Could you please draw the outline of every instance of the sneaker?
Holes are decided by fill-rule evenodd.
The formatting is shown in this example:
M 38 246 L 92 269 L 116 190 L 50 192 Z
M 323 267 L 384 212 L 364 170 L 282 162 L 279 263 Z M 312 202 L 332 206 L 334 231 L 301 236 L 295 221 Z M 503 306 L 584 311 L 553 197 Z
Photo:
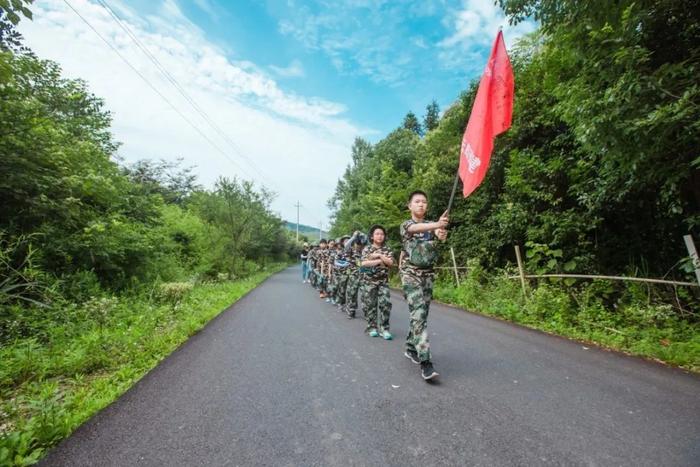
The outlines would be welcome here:
M 392 340 L 393 338 L 393 336 L 389 331 L 385 330 L 381 332 L 381 337 L 386 340 Z
M 404 354 L 411 361 L 416 364 L 420 364 L 420 360 L 419 360 L 417 352 L 413 350 L 409 350 L 407 349 Z
M 353 315 L 347 315 L 347 319 L 353 319 L 356 317 Z
M 331 299 L 330 301 L 330 298 L 326 298 L 325 301 L 326 303 L 330 303 Z
M 372 337 L 378 337 L 379 335 L 379 334 L 376 329 L 372 329 L 371 331 L 370 329 L 369 336 Z
M 431 362 L 427 361 L 425 362 L 421 362 L 421 374 L 423 379 L 428 381 L 440 375 L 435 371 Z

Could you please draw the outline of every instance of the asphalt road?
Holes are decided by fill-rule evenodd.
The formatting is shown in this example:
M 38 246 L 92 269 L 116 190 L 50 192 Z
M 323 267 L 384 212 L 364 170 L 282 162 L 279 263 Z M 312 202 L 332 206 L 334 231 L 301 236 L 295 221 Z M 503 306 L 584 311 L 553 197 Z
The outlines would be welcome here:
M 619 465 L 642 466 L 700 465 L 700 378 L 676 369 L 573 342 L 434 303 L 429 321 L 434 363 L 441 376 L 437 384 L 422 381 L 418 367 L 403 356 L 403 341 L 409 320 L 404 299 L 395 295 L 391 323 L 396 339 L 390 342 L 364 335 L 362 319 L 348 320 L 301 281 L 299 267 L 278 273 L 211 322 L 113 404 L 95 416 L 49 454 L 42 465 L 88 466 L 273 465 L 293 466 L 410 465 Z

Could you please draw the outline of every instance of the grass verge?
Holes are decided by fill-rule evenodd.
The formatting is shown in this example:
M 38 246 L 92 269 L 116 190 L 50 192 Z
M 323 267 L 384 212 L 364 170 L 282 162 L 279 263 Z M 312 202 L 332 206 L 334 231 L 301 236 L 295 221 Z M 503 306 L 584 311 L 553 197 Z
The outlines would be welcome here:
M 520 283 L 504 276 L 488 275 L 476 271 L 463 281 L 460 287 L 455 287 L 447 277 L 436 281 L 434 289 L 434 298 L 439 301 L 490 316 L 506 320 L 539 330 L 662 362 L 694 372 L 700 372 L 700 324 L 696 315 L 689 311 L 682 316 L 676 307 L 651 301 L 645 288 L 636 284 L 626 285 L 627 289 L 618 295 L 606 294 L 606 290 L 612 290 L 612 285 L 603 281 L 579 284 L 575 287 L 565 286 L 556 282 L 542 282 L 535 288 L 529 288 L 527 300 L 523 295 Z
M 161 293 L 149 296 L 96 298 L 71 309 L 71 316 L 84 316 L 77 326 L 75 320 L 53 327 L 49 336 L 41 341 L 34 338 L 14 341 L 0 350 L 0 465 L 31 465 L 43 457 L 46 452 L 100 410 L 110 404 L 209 321 L 272 274 L 288 266 L 279 264 L 241 280 L 187 286 L 179 285 L 161 288 Z

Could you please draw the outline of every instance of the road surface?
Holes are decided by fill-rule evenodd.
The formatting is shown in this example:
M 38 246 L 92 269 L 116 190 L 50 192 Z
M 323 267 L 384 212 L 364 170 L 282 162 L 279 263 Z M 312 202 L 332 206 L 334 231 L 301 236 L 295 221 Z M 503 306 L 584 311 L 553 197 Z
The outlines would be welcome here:
M 47 456 L 42 465 L 88 466 L 271 465 L 289 466 L 530 465 L 700 465 L 700 377 L 672 368 L 596 348 L 434 303 L 429 321 L 434 363 L 441 376 L 436 384 L 422 381 L 418 367 L 403 356 L 403 342 L 408 322 L 407 306 L 400 295 L 393 296 L 392 329 L 397 338 L 391 342 L 365 336 L 363 319 L 348 320 L 301 281 L 298 266 L 276 274 L 207 325 L 118 400 L 86 423 Z

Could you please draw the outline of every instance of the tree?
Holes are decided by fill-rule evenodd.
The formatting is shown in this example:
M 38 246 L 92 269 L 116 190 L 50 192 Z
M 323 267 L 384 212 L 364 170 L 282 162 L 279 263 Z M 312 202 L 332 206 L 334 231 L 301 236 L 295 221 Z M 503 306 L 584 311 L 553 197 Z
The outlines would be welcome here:
M 481 187 L 465 201 L 457 197 L 451 212 L 450 242 L 460 258 L 478 258 L 486 268 L 500 268 L 512 261 L 512 244 L 517 242 L 559 256 L 535 255 L 530 259 L 537 270 L 617 273 L 643 268 L 647 274 L 665 275 L 670 270 L 682 279 L 677 263 L 686 256 L 681 236 L 689 231 L 697 236 L 700 225 L 700 159 L 697 154 L 697 141 L 700 128 L 700 54 L 695 33 L 700 26 L 699 0 L 688 3 L 662 0 L 583 3 L 566 0 L 502 0 L 501 4 L 513 22 L 532 16 L 540 20 L 542 29 L 522 39 L 510 52 L 517 82 L 513 127 L 497 139 L 489 171 Z M 390 223 L 397 216 L 391 207 L 400 193 L 414 187 L 426 190 L 432 203 L 428 218 L 435 218 L 447 204 L 459 157 L 460 143 L 478 83 L 474 82 L 445 112 L 436 128 L 425 123 L 426 137 L 418 139 L 414 117 L 410 111 L 400 128 L 375 144 L 366 164 L 349 168 L 335 197 L 335 227 L 343 231 L 375 220 L 378 208 Z
M 22 45 L 22 37 L 15 28 L 23 16 L 28 19 L 32 19 L 32 14 L 27 6 L 33 1 L 29 0 L 0 0 L 0 51 L 11 51 L 17 53 L 25 53 L 29 50 Z
M 413 112 L 409 111 L 404 118 L 402 125 L 402 128 L 409 130 L 415 133 L 417 135 L 421 137 L 423 130 L 419 121 L 415 114 Z
M 697 136 L 700 132 L 700 54 L 695 37 L 700 24 L 700 1 L 678 2 L 667 0 L 604 2 L 600 0 L 583 4 L 571 1 L 500 0 L 501 4 L 514 23 L 534 13 L 541 22 L 544 33 L 543 42 L 557 47 L 543 47 L 540 56 L 543 69 L 543 92 L 554 97 L 553 109 L 581 147 L 575 170 L 571 166 L 571 188 L 595 218 L 600 220 L 596 241 L 602 262 L 617 267 L 633 258 L 635 263 L 653 264 L 663 273 L 686 253 L 680 239 L 683 233 L 700 229 L 700 158 L 697 154 Z
M 194 167 L 181 167 L 183 159 L 179 158 L 174 162 L 169 162 L 165 160 L 156 161 L 143 159 L 123 168 L 124 172 L 131 181 L 141 186 L 146 194 L 156 193 L 160 194 L 166 203 L 183 204 L 193 192 L 201 188 L 196 182 L 196 176 L 193 172 Z
M 424 117 L 423 123 L 423 127 L 427 133 L 428 132 L 431 131 L 438 127 L 439 121 L 439 113 L 440 111 L 439 106 L 434 99 L 426 108 L 426 113 Z

